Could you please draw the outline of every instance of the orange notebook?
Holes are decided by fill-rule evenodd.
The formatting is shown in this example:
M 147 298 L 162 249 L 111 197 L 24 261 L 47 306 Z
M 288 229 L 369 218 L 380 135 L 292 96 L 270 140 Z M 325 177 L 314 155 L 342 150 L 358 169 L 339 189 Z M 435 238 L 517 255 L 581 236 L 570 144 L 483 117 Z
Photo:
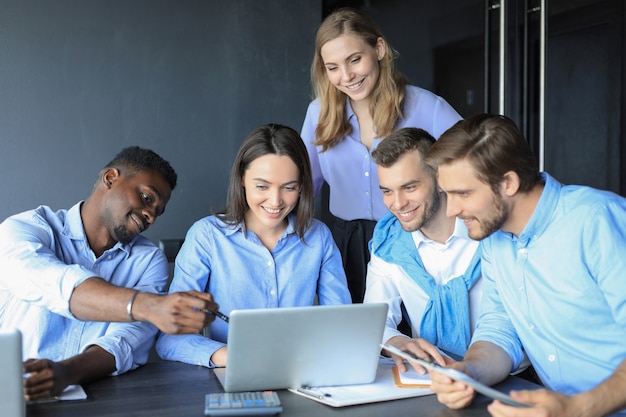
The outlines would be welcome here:
M 397 387 L 406 388 L 430 388 L 431 384 L 431 380 L 429 374 L 422 375 L 418 374 L 415 370 L 410 364 L 406 364 L 407 368 L 407 371 L 403 373 L 399 373 L 397 366 L 393 366 L 392 370 L 394 382 Z

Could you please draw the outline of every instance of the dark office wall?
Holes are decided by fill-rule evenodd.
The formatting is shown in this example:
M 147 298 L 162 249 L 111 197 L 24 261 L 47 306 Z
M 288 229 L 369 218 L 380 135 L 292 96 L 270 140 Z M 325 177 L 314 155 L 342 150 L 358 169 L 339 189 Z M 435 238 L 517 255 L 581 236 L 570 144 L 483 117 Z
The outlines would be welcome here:
M 136 145 L 152 148 L 172 163 L 179 175 L 179 182 L 165 214 L 146 234 L 152 240 L 182 237 L 193 221 L 224 205 L 229 170 L 236 151 L 246 134 L 258 124 L 269 122 L 285 123 L 299 130 L 310 97 L 309 66 L 313 51 L 313 37 L 321 18 L 321 4 L 308 0 L 0 0 L 0 220 L 14 213 L 45 204 L 57 209 L 69 207 L 89 194 L 100 168 L 125 146 Z

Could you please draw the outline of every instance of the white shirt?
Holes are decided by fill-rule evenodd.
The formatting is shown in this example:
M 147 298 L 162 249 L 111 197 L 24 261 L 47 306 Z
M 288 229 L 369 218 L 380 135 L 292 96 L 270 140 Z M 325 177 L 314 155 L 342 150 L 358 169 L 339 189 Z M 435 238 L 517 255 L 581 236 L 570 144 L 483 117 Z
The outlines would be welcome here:
M 410 320 L 413 337 L 420 337 L 419 330 L 423 314 L 429 298 L 419 285 L 398 266 L 384 261 L 376 255 L 372 255 L 368 267 L 365 296 L 363 302 L 386 302 L 389 306 L 387 320 L 382 342 L 387 342 L 390 338 L 403 334 L 396 329 L 402 318 L 401 304 L 403 301 Z M 454 232 L 444 244 L 426 238 L 421 231 L 412 232 L 413 241 L 427 271 L 433 278 L 437 285 L 445 285 L 448 281 L 465 273 L 480 243 L 468 237 L 466 228 L 462 221 L 457 218 Z M 482 296 L 482 278 L 480 278 L 469 291 L 470 327 L 473 332 L 480 314 L 480 307 Z

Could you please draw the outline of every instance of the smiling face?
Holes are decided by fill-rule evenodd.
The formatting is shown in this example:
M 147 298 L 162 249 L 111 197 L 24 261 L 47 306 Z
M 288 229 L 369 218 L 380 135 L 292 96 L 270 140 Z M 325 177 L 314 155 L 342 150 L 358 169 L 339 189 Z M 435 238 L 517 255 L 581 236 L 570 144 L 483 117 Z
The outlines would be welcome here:
M 330 82 L 340 91 L 344 93 L 353 101 L 367 100 L 376 86 L 380 73 L 379 60 L 385 55 L 384 41 L 381 37 L 374 48 L 357 36 L 347 33 L 325 43 L 321 48 L 320 53 L 326 70 L 326 74 Z
M 419 150 L 413 150 L 400 157 L 395 163 L 388 167 L 378 166 L 378 172 L 380 187 L 383 194 L 384 203 L 392 214 L 398 218 L 403 229 L 409 233 L 420 229 L 426 225 L 438 211 L 441 205 L 441 199 L 432 174 L 424 168 Z
M 463 220 L 468 230 L 468 234 L 472 239 L 480 240 L 505 227 L 512 209 L 503 196 L 495 193 L 489 185 L 479 180 L 474 169 L 466 159 L 461 159 L 450 163 L 439 165 L 438 170 L 438 179 L 439 185 L 447 194 L 447 215 L 457 217 Z
M 162 175 L 156 171 L 151 170 L 121 175 L 117 169 L 111 168 L 104 173 L 103 180 L 109 190 L 103 203 L 102 212 L 103 223 L 113 240 L 126 244 L 130 242 L 134 237 L 147 229 L 164 212 L 171 195 L 171 189 L 168 183 Z
M 300 173 L 298 168 L 290 157 L 267 154 L 259 157 L 250 163 L 244 175 L 243 182 L 245 189 L 245 196 L 249 209 L 245 217 L 246 227 L 256 233 L 265 230 L 282 231 L 286 225 L 286 217 L 298 203 L 300 187 L 299 181 Z

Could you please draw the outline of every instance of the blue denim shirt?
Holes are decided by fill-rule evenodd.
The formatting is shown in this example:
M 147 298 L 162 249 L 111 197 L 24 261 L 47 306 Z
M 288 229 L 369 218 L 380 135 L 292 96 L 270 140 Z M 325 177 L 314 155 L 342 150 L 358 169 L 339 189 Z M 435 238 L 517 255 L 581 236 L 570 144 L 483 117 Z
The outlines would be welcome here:
M 209 292 L 220 306 L 220 311 L 228 315 L 235 309 L 247 309 L 304 306 L 313 305 L 317 294 L 320 304 L 347 304 L 351 302 L 340 254 L 329 230 L 322 222 L 315 220 L 305 234 L 305 244 L 301 241 L 294 229 L 295 216 L 290 213 L 288 226 L 272 251 L 268 250 L 253 232 L 246 230 L 244 225 L 228 226 L 214 216 L 205 217 L 192 225 L 188 232 L 176 260 L 175 270 L 170 292 L 193 290 Z M 162 358 L 211 367 L 211 355 L 227 343 L 228 324 L 218 319 L 210 324 L 210 338 L 199 335 L 160 335 L 157 344 L 157 351 Z
M 128 323 L 87 322 L 76 319 L 69 310 L 69 301 L 75 287 L 90 277 L 98 276 L 117 286 L 129 287 L 148 292 L 162 292 L 167 281 L 168 269 L 166 257 L 151 241 L 140 235 L 125 245 L 119 243 L 97 258 L 91 249 L 85 235 L 78 203 L 69 210 L 54 211 L 45 206 L 10 217 L 0 225 L 0 328 L 16 328 L 22 331 L 24 358 L 43 358 L 58 361 L 77 355 L 92 345 L 98 345 L 115 357 L 117 374 L 133 369 L 146 362 L 158 330 L 152 324 L 138 322 Z

